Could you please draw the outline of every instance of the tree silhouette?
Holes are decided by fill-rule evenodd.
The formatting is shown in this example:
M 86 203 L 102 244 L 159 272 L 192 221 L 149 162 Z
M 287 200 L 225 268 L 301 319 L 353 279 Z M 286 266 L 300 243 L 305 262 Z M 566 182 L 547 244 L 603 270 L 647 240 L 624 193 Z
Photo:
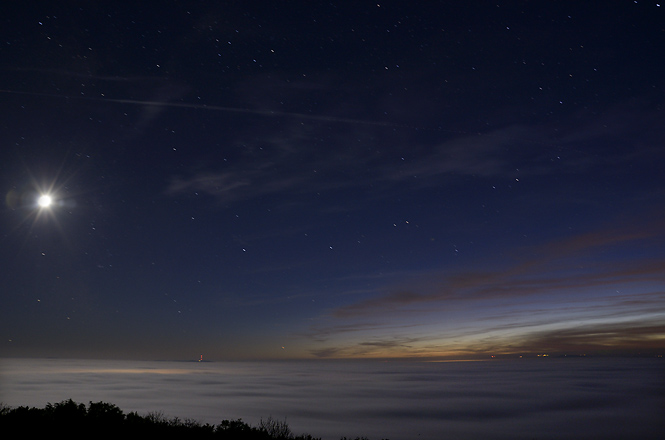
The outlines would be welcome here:
M 70 399 L 57 403 L 49 403 L 42 409 L 23 406 L 12 408 L 0 403 L 0 429 L 4 432 L 19 432 L 23 435 L 35 435 L 52 436 L 62 434 L 73 436 L 119 436 L 123 435 L 140 436 L 158 436 L 163 435 L 231 440 L 322 440 L 307 434 L 294 436 L 286 421 L 280 421 L 273 418 L 261 419 L 258 427 L 251 426 L 239 419 L 235 420 L 224 420 L 218 425 L 203 424 L 191 419 L 167 418 L 162 412 L 153 412 L 144 416 L 131 412 L 125 415 L 121 409 L 115 405 L 103 402 L 91 403 L 87 407 Z

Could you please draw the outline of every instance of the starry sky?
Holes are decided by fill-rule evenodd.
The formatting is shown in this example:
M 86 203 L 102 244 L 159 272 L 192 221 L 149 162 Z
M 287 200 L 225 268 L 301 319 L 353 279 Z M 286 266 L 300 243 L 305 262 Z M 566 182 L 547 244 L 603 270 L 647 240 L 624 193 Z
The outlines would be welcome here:
M 5 2 L 0 8 L 0 188 L 4 194 L 0 220 L 0 356 L 141 359 L 224 359 L 375 358 L 462 359 L 544 354 L 662 354 L 665 349 L 665 62 L 665 7 L 654 1 L 554 2 L 374 2 L 354 1 L 258 2 L 159 1 L 155 2 Z M 49 207 L 36 204 L 44 193 L 53 197 Z

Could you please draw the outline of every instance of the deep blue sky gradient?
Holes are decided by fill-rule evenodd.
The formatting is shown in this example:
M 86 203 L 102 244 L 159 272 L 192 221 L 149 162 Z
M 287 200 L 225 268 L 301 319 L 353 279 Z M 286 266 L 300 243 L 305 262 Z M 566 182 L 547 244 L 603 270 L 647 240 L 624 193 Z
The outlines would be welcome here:
M 663 353 L 665 329 L 665 206 L 663 89 L 664 9 L 654 2 L 424 2 L 420 4 L 361 2 L 184 2 L 125 4 L 110 2 L 2 6 L 0 52 L 2 161 L 1 264 L 0 352 L 8 356 L 104 357 L 146 359 L 232 359 L 334 357 L 486 358 L 492 355 Z M 35 206 L 37 195 L 50 192 L 56 203 L 46 211 Z

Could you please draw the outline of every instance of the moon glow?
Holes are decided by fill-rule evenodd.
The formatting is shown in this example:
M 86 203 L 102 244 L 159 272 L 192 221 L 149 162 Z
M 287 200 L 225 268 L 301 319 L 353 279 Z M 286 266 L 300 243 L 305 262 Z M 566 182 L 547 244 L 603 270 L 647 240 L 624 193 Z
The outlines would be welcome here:
M 52 198 L 48 195 L 41 195 L 37 201 L 37 202 L 40 207 L 45 208 L 49 207 L 52 203 Z

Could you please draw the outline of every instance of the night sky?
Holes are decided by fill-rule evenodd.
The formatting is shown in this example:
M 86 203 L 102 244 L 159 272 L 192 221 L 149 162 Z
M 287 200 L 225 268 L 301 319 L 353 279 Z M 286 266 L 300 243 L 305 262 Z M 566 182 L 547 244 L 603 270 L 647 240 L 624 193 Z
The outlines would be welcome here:
M 665 346 L 665 6 L 653 1 L 413 2 L 314 1 L 4 2 L 0 9 L 0 186 L 4 199 L 0 215 L 0 355 L 16 357 L 69 357 L 134 359 L 203 359 L 374 358 L 462 359 L 545 354 L 664 354 Z M 49 207 L 36 204 L 43 193 L 53 198 Z

